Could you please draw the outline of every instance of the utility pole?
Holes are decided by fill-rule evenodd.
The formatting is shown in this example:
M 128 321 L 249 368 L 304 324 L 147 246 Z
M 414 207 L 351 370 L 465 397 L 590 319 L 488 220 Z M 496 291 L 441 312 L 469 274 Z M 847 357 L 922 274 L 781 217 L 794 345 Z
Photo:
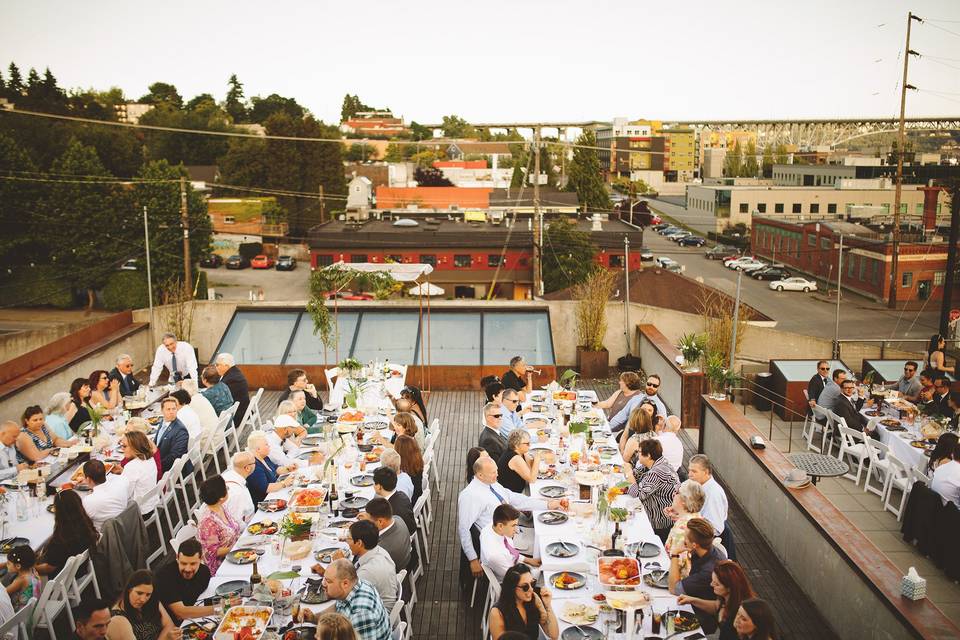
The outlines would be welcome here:
M 143 218 L 145 242 L 146 261 L 146 265 L 148 285 L 148 297 L 150 321 L 151 344 L 156 343 L 153 301 L 152 288 L 151 263 L 150 250 L 148 220 L 147 211 L 147 206 L 143 205 Z
M 915 88 L 907 84 L 909 55 L 919 55 L 910 49 L 911 24 L 913 20 L 922 21 L 918 16 L 908 12 L 906 39 L 906 44 L 904 50 L 904 58 L 903 75 L 901 83 L 901 96 L 898 135 L 897 162 L 893 219 L 892 254 L 888 307 L 895 310 L 897 303 L 898 273 L 898 261 L 900 234 L 900 210 L 902 190 L 903 158 L 905 147 L 905 104 L 906 92 L 908 88 Z
M 184 273 L 185 279 L 185 286 L 189 291 L 193 292 L 193 283 L 191 275 L 191 262 L 189 238 L 189 229 L 188 206 L 186 183 L 186 178 L 181 175 L 180 182 L 180 204 L 181 222 L 183 230 Z
M 841 289 L 843 249 L 843 236 L 841 233 L 840 237 L 837 264 L 838 269 L 837 274 L 837 294 L 835 319 L 834 358 L 839 360 L 840 354 L 839 331 L 840 317 Z
M 325 220 L 325 206 L 324 191 L 324 187 L 321 183 L 319 186 L 319 199 L 320 217 L 320 221 L 322 224 Z
M 743 274 L 743 270 L 738 270 L 736 294 L 732 319 L 732 332 L 728 368 L 730 372 L 734 371 L 739 319 L 739 311 L 741 296 L 741 287 Z
M 960 234 L 960 182 L 955 181 L 952 188 L 951 223 L 949 238 L 946 269 L 939 327 L 940 334 L 946 336 L 948 331 L 950 319 L 949 315 L 953 305 L 953 299 L 952 294 L 955 281 L 955 273 L 957 266 L 957 244 Z
M 627 356 L 631 355 L 630 325 L 629 316 L 630 292 L 630 284 L 629 279 L 630 275 L 629 268 L 629 238 L 625 234 L 624 239 L 624 273 L 625 283 L 624 306 L 624 333 L 626 341 L 627 351 Z
M 533 228 L 534 244 L 533 248 L 534 288 L 534 296 L 542 296 L 544 291 L 542 266 L 543 256 L 543 222 L 541 217 L 540 200 L 540 126 L 535 126 L 534 131 L 534 176 L 533 199 L 534 210 L 533 221 Z

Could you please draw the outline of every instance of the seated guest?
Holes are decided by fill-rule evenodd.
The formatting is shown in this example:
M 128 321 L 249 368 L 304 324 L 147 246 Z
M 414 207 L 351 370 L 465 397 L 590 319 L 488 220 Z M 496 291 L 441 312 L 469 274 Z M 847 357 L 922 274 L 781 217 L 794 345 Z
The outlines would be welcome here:
M 681 427 L 681 422 L 678 416 L 673 415 L 667 417 L 662 429 L 657 431 L 657 438 L 660 442 L 663 449 L 663 454 L 668 460 L 672 468 L 680 474 L 681 472 L 683 460 L 683 444 L 678 435 Z M 685 479 L 687 473 L 684 471 L 680 476 L 681 480 Z
M 518 392 L 512 389 L 505 389 L 501 396 L 501 405 L 502 415 L 499 433 L 506 439 L 512 431 L 523 429 L 523 421 L 520 411 L 518 411 L 520 400 Z
M 7 578 L 14 577 L 6 585 L 5 591 L 9 596 L 12 605 L 15 610 L 23 608 L 31 598 L 39 598 L 42 589 L 40 577 L 35 568 L 37 559 L 34 550 L 28 545 L 22 545 L 13 548 L 7 553 L 6 560 Z
M 842 396 L 841 389 L 842 382 L 847 378 L 847 371 L 841 368 L 833 369 L 831 376 L 832 384 L 827 384 L 821 392 L 817 402 L 818 405 L 832 411 L 834 402 Z
M 173 622 L 155 592 L 155 578 L 150 570 L 139 570 L 131 574 L 122 593 L 111 612 L 112 616 L 107 629 L 107 637 L 111 640 L 174 640 L 180 637 L 180 630 Z
M 230 468 L 221 475 L 227 487 L 228 497 L 225 507 L 237 522 L 246 523 L 255 512 L 256 508 L 250 493 L 246 480 L 254 470 L 256 463 L 254 456 L 248 451 L 240 451 L 233 455 Z
M 70 391 L 71 398 L 76 409 L 76 411 L 70 421 L 70 428 L 75 432 L 85 423 L 90 421 L 89 409 L 89 401 L 91 393 L 91 389 L 86 378 L 75 378 L 71 384 Z
M 480 533 L 480 560 L 481 564 L 491 570 L 498 581 L 502 582 L 507 571 L 511 567 L 521 562 L 536 567 L 540 567 L 540 561 L 523 555 L 515 548 L 511 542 L 516 534 L 519 524 L 520 512 L 509 504 L 502 504 L 494 509 L 492 524 L 483 528 Z
M 506 503 L 520 510 L 566 509 L 570 502 L 565 498 L 547 501 L 522 495 L 507 489 L 498 483 L 498 468 L 496 462 L 488 456 L 478 455 L 473 466 L 474 476 L 468 485 L 458 495 L 457 531 L 463 553 L 469 563 L 471 572 L 475 578 L 483 574 L 471 534 L 471 528 L 476 527 L 479 532 L 492 523 L 494 509 L 501 504 Z
M 405 435 L 413 438 L 421 450 L 426 446 L 425 433 L 422 427 L 418 426 L 416 416 L 408 412 L 398 412 L 393 417 L 391 421 L 390 428 L 393 433 L 387 442 L 377 430 L 371 438 L 371 442 L 387 446 L 393 445 L 397 437 L 401 435 Z
M 402 519 L 406 525 L 409 532 L 414 532 L 417 528 L 414 516 L 412 503 L 409 497 L 404 493 L 397 491 L 397 476 L 393 470 L 382 466 L 373 471 L 374 491 L 376 495 L 385 499 L 390 503 L 392 513 Z
M 189 442 L 191 446 L 200 439 L 203 432 L 203 428 L 199 416 L 194 409 L 190 406 L 191 400 L 191 396 L 186 390 L 178 389 L 168 396 L 177 401 L 178 407 L 176 417 L 185 427 L 189 435 Z
M 84 463 L 83 468 L 84 478 L 82 482 L 90 490 L 82 499 L 84 508 L 98 531 L 102 531 L 102 526 L 106 521 L 117 517 L 126 509 L 131 498 L 131 487 L 127 478 L 113 474 L 107 476 L 103 462 L 99 460 L 91 459 Z
M 411 502 L 415 505 L 423 491 L 423 479 L 424 463 L 420 448 L 414 439 L 406 435 L 398 435 L 394 444 L 394 450 L 399 455 L 401 473 L 408 477 L 413 487 L 413 493 L 410 497 Z M 398 474 L 398 489 L 400 489 L 400 478 Z
M 619 412 L 610 419 L 609 424 L 611 431 L 618 433 L 625 427 L 633 410 L 639 406 L 642 401 L 649 400 L 654 403 L 656 410 L 656 415 L 663 416 L 667 415 L 667 410 L 658 394 L 661 381 L 660 377 L 656 374 L 652 374 L 647 376 L 644 390 L 633 395 L 627 402 Z
M 597 403 L 596 407 L 604 410 L 608 419 L 618 414 L 629 400 L 633 396 L 640 392 L 643 388 L 642 380 L 636 372 L 627 371 L 620 374 L 618 381 L 618 389 L 610 396 L 606 399 Z
M 653 439 L 640 442 L 638 463 L 634 470 L 635 483 L 628 488 L 629 495 L 640 499 L 649 518 L 655 534 L 665 543 L 672 526 L 670 518 L 663 511 L 672 504 L 674 492 L 679 488 L 680 483 L 676 473 L 662 454 L 662 446 L 658 440 Z
M 884 384 L 883 386 L 897 390 L 907 401 L 917 403 L 922 386 L 918 374 L 917 376 L 918 363 L 914 361 L 907 361 L 904 366 L 904 373 L 897 381 Z
M 732 532 L 727 524 L 728 506 L 728 500 L 724 490 L 713 476 L 713 469 L 709 458 L 703 454 L 698 454 L 691 457 L 688 465 L 690 478 L 700 483 L 705 495 L 704 505 L 701 509 L 701 514 L 712 526 L 715 532 L 719 536 L 729 559 L 736 560 L 735 551 L 735 545 Z
M 488 376 L 488 378 L 494 378 L 484 385 L 482 380 L 481 385 L 486 396 L 486 401 L 498 404 L 502 404 L 502 395 L 505 388 L 498 378 L 494 376 Z
M 557 619 L 552 609 L 552 595 L 547 587 L 541 587 L 538 594 L 534 587 L 535 580 L 528 566 L 524 564 L 518 564 L 506 571 L 501 587 L 500 599 L 490 608 L 488 620 L 490 633 L 492 640 L 499 640 L 504 633 L 512 631 L 522 633 L 529 640 L 538 640 L 542 635 L 551 640 L 558 640 L 559 630 Z
M 734 622 L 741 605 L 745 600 L 756 597 L 749 580 L 740 565 L 730 560 L 722 560 L 715 565 L 711 581 L 712 595 L 708 598 L 701 598 L 688 595 L 680 595 L 677 599 L 678 604 L 687 604 L 699 610 L 704 617 L 712 616 L 719 631 L 718 640 L 736 640 L 738 636 L 734 626 Z
M 410 532 L 405 523 L 400 517 L 393 515 L 392 508 L 387 500 L 379 496 L 370 500 L 363 511 L 359 514 L 358 518 L 372 521 L 378 528 L 380 537 L 379 543 L 389 554 L 398 570 L 406 568 L 410 560 L 411 552 Z
M 807 413 L 811 413 L 810 409 L 818 404 L 819 398 L 825 387 L 832 383 L 829 377 L 829 361 L 825 360 L 821 360 L 817 362 L 817 373 L 812 376 L 808 383 L 807 392 L 808 403 L 809 407 Z
M 186 427 L 178 418 L 179 403 L 175 398 L 166 397 L 161 404 L 162 419 L 158 425 L 154 441 L 159 451 L 162 469 L 165 472 L 170 470 L 176 460 L 188 452 L 190 436 Z M 188 468 L 192 471 L 192 465 Z M 187 471 L 187 465 L 183 468 Z
M 67 441 L 75 441 L 75 435 L 73 431 L 70 427 L 70 422 L 77 411 L 69 393 L 65 392 L 58 392 L 53 395 L 48 402 L 46 408 L 45 424 L 53 435 Z
M 98 406 L 106 410 L 111 410 L 122 404 L 119 388 L 119 380 L 110 380 L 108 372 L 104 370 L 96 370 L 90 374 L 88 381 L 91 391 L 90 404 L 94 406 Z
M 319 432 L 320 428 L 316 426 L 318 419 L 318 414 L 306 404 L 307 394 L 301 390 L 297 390 L 290 394 L 289 399 L 294 405 L 296 421 L 310 432 Z
M 99 539 L 99 535 L 91 519 L 85 510 L 79 494 L 72 490 L 63 490 L 54 495 L 54 528 L 52 534 L 41 550 L 37 568 L 38 573 L 51 578 L 56 576 L 72 556 L 95 550 Z
M 711 585 L 714 568 L 721 561 L 727 559 L 722 551 L 713 544 L 715 535 L 714 529 L 706 519 L 694 518 L 688 521 L 685 544 L 690 560 L 690 573 L 685 579 L 680 576 L 680 553 L 676 551 L 671 552 L 668 583 L 670 593 L 677 596 L 686 595 L 705 600 L 711 599 L 714 595 Z M 705 633 L 714 633 L 715 627 L 712 616 L 694 605 L 694 610 Z
M 116 380 L 119 384 L 119 390 L 122 397 L 128 397 L 136 395 L 141 385 L 133 375 L 134 364 L 132 358 L 126 354 L 121 354 L 116 359 L 115 366 L 108 375 L 111 381 Z
M 400 391 L 400 398 L 396 400 L 395 405 L 398 412 L 406 412 L 412 414 L 419 430 L 425 433 L 428 422 L 427 419 L 427 413 L 420 389 L 411 385 L 407 385 Z
M 21 431 L 16 441 L 17 457 L 19 462 L 28 462 L 35 463 L 48 457 L 54 448 L 71 447 L 71 441 L 59 437 L 51 433 L 46 427 L 44 413 L 39 406 L 34 405 L 27 407 L 22 416 L 22 426 Z
M 948 395 L 948 400 L 950 423 L 950 427 L 955 430 L 960 426 L 960 392 L 951 391 Z
M 198 392 L 197 382 L 191 378 L 181 381 L 181 391 L 185 391 L 189 398 L 189 408 L 195 412 L 198 418 L 201 429 L 200 437 L 201 447 L 206 450 L 210 445 L 210 440 L 214 435 L 219 423 L 218 414 L 208 399 Z M 222 441 L 223 434 L 219 434 L 214 441 L 218 444 Z
M 329 611 L 318 616 L 316 624 L 316 640 L 357 640 L 358 637 L 349 618 L 339 613 Z
M 947 432 L 941 435 L 938 439 L 935 448 L 931 453 L 924 472 L 929 475 L 937 468 L 944 463 L 954 459 L 955 452 L 958 447 L 958 442 L 960 438 L 957 433 Z
M 385 449 L 381 455 L 379 466 L 392 469 L 397 475 L 397 490 L 405 494 L 413 501 L 413 497 L 415 489 L 411 476 L 401 470 L 401 459 L 399 453 L 392 449 Z
M 533 454 L 529 453 L 531 441 L 530 433 L 523 428 L 510 433 L 507 439 L 507 445 L 497 462 L 498 472 L 498 479 L 501 485 L 516 493 L 524 493 L 536 479 L 542 454 L 542 449 Z
M 392 640 L 389 618 L 389 613 L 385 608 L 377 591 L 371 584 L 359 578 L 357 568 L 348 560 L 342 558 L 333 561 L 326 569 L 323 579 L 324 588 L 328 597 L 336 601 L 335 608 L 337 613 L 341 614 L 350 620 L 358 640 Z
M 133 417 L 128 420 L 123 429 L 123 433 L 127 433 L 133 431 L 137 431 L 146 435 L 150 429 L 150 425 L 145 419 L 138 417 Z M 163 474 L 162 464 L 159 450 L 154 442 L 148 438 L 152 455 L 156 468 L 156 476 L 158 481 L 162 478 Z M 132 459 L 125 456 L 121 461 L 121 466 L 126 466 Z
M 940 495 L 944 504 L 951 500 L 960 508 L 960 460 L 960 448 L 955 447 L 952 459 L 945 459 L 939 463 L 933 472 L 931 480 L 930 488 Z
M 294 470 L 293 468 L 279 467 L 269 458 L 270 446 L 265 433 L 260 431 L 254 431 L 248 436 L 247 449 L 254 457 L 255 467 L 246 479 L 246 483 L 255 505 L 262 501 L 270 493 L 283 489 L 292 485 L 294 478 L 292 474 L 282 480 L 277 479 L 279 474 L 287 473 Z
M 321 411 L 323 408 L 323 402 L 314 384 L 309 381 L 307 374 L 303 369 L 291 369 L 287 375 L 287 387 L 281 394 L 278 401 L 282 401 L 287 399 L 291 399 L 293 393 L 300 391 L 306 392 L 305 405 L 314 411 Z
M 466 484 L 468 484 L 474 479 L 474 469 L 477 459 L 481 457 L 490 457 L 486 450 L 480 447 L 471 447 L 468 451 L 466 457 Z
M 358 577 L 375 588 L 386 610 L 390 612 L 398 599 L 401 586 L 397 578 L 398 572 L 390 555 L 378 544 L 380 534 L 375 524 L 367 520 L 358 520 L 350 525 L 347 543 L 353 556 L 352 562 L 357 568 Z M 325 569 L 320 563 L 312 566 L 312 572 L 321 575 L 325 575 Z M 337 551 L 332 554 L 334 560 L 345 557 L 342 551 Z
M 305 459 L 299 458 L 301 443 L 307 432 L 297 424 L 295 427 L 274 425 L 274 428 L 264 432 L 270 447 L 269 457 L 273 463 L 280 467 L 291 469 L 307 466 L 310 462 Z M 281 408 L 291 408 L 293 403 L 289 400 L 281 402 Z M 318 459 L 322 457 L 318 451 L 315 455 Z
M 12 482 L 16 477 L 21 469 L 25 469 L 30 465 L 26 462 L 18 463 L 15 444 L 20 434 L 20 428 L 18 424 L 13 421 L 5 421 L 0 424 L 0 482 Z
M 210 569 L 202 563 L 202 546 L 196 538 L 191 538 L 182 542 L 177 551 L 175 560 L 167 562 L 157 571 L 155 582 L 157 596 L 161 604 L 166 608 L 174 623 L 179 626 L 184 619 L 200 618 L 214 615 L 216 609 L 211 605 L 198 605 L 197 602 L 208 586 L 211 578 Z
M 674 495 L 672 504 L 665 509 L 665 514 L 674 522 L 663 548 L 669 553 L 679 553 L 681 577 L 689 576 L 689 556 L 686 550 L 685 544 L 687 524 L 692 518 L 701 518 L 700 511 L 704 503 L 705 495 L 702 488 L 698 482 L 688 479 L 680 484 L 679 491 Z
M 75 621 L 74 640 L 104 640 L 107 634 L 107 630 L 112 616 L 108 600 L 91 597 L 84 597 L 77 606 L 73 608 L 72 613 Z M 14 636 L 13 640 L 18 639 Z
M 233 401 L 239 403 L 234 418 L 234 425 L 239 427 L 245 416 L 250 401 L 249 386 L 245 376 L 236 364 L 234 357 L 228 353 L 219 353 L 215 359 L 215 366 L 221 382 L 229 388 Z
M 927 404 L 932 400 L 935 392 L 934 383 L 935 372 L 930 370 L 924 370 L 919 375 L 921 387 L 917 402 L 918 406 Z
M 204 368 L 201 379 L 204 388 L 200 392 L 210 403 L 218 415 L 232 406 L 234 401 L 229 388 L 221 381 L 221 377 L 215 365 L 211 364 Z
M 214 476 L 203 482 L 199 489 L 200 497 L 204 504 L 199 511 L 197 527 L 197 537 L 202 547 L 204 561 L 211 573 L 215 574 L 223 560 L 243 532 L 244 524 L 235 520 L 231 514 L 224 508 L 228 496 L 225 482 L 221 476 Z
M 498 460 L 506 447 L 506 439 L 499 432 L 502 416 L 502 408 L 498 405 L 491 403 L 487 403 L 483 409 L 483 422 L 478 444 L 482 448 L 486 451 L 493 460 Z
M 854 380 L 846 379 L 841 384 L 841 393 L 829 408 L 839 417 L 843 419 L 847 427 L 867 434 L 879 440 L 880 435 L 876 430 L 868 431 L 867 427 L 869 420 L 860 411 L 864 404 L 871 405 L 873 400 L 855 399 L 853 395 L 856 386 Z
M 775 630 L 776 626 L 772 611 L 766 602 L 757 598 L 743 600 L 735 618 L 733 626 L 738 638 L 742 640 L 773 640 L 776 636 Z
M 275 427 L 285 427 L 293 429 L 296 435 L 306 435 L 306 430 L 299 421 L 299 413 L 294 402 L 289 399 L 279 401 L 276 414 L 273 422 Z
M 945 374 L 937 373 L 934 379 L 934 393 L 931 402 L 933 409 L 932 414 L 942 416 L 952 416 L 954 412 L 951 409 L 949 405 L 950 385 L 949 380 Z
M 631 467 L 636 465 L 636 458 L 640 443 L 645 440 L 653 439 L 657 436 L 649 411 L 639 407 L 630 416 L 627 426 L 621 433 L 618 439 L 619 448 L 624 461 L 628 463 Z M 644 406 L 653 406 L 652 403 Z
M 514 356 L 510 361 L 509 368 L 500 379 L 505 388 L 512 389 L 520 393 L 521 401 L 525 400 L 527 396 L 533 389 L 532 377 L 534 368 L 527 365 L 522 356 Z
M 158 494 L 147 500 L 147 495 L 158 485 L 157 472 L 153 449 L 149 440 L 145 434 L 139 431 L 129 430 L 121 436 L 120 441 L 127 463 L 122 468 L 121 477 L 128 482 L 131 494 L 131 499 L 139 505 L 141 514 L 145 515 L 153 512 L 159 500 Z

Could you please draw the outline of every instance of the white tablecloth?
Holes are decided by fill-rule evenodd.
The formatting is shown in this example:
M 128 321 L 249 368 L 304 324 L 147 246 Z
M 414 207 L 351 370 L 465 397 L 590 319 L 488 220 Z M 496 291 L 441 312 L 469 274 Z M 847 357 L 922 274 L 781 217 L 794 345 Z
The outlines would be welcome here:
M 877 420 L 876 428 L 880 441 L 887 446 L 892 454 L 909 468 L 917 467 L 922 469 L 926 466 L 928 459 L 924 454 L 922 449 L 914 448 L 909 442 L 920 437 L 915 425 L 907 423 L 901 420 L 901 425 L 909 430 L 905 432 L 891 432 Z M 884 407 L 884 416 L 899 419 L 897 411 Z M 868 409 L 860 411 L 869 419 L 873 418 L 866 413 Z
M 367 380 L 364 384 L 364 390 L 361 399 L 358 399 L 358 404 L 362 405 L 385 406 L 392 406 L 386 394 L 395 399 L 399 398 L 401 391 L 405 385 L 405 378 L 407 369 L 405 365 L 391 366 L 392 370 L 400 371 L 403 375 L 399 377 L 390 377 L 383 380 Z M 333 388 L 330 392 L 328 399 L 327 406 L 338 408 L 342 406 L 348 387 L 349 380 L 345 375 L 338 376 Z

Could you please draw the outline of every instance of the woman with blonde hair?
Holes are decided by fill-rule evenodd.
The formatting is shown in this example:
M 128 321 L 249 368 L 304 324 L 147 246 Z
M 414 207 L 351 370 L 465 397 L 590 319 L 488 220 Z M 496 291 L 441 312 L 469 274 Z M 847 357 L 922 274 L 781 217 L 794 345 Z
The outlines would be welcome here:
M 619 437 L 619 447 L 624 461 L 632 466 L 636 465 L 636 457 L 640 442 L 644 440 L 653 439 L 657 436 L 650 414 L 639 407 L 631 413 L 628 424 Z
M 352 624 L 349 619 L 340 613 L 332 612 L 328 612 L 323 614 L 317 618 L 316 640 L 357 640 L 357 636 Z
M 685 545 L 687 524 L 693 518 L 702 517 L 700 513 L 706 497 L 701 484 L 694 480 L 688 479 L 681 483 L 678 492 L 674 495 L 672 504 L 664 509 L 664 514 L 674 522 L 664 546 L 667 553 L 680 553 L 680 565 L 681 577 L 689 576 L 690 566 L 690 558 Z

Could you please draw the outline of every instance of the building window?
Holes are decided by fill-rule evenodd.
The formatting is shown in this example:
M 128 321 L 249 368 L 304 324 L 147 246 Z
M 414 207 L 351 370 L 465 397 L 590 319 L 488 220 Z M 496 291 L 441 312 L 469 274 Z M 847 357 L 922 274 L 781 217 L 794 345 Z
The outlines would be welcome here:
M 866 258 L 860 256 L 859 273 L 859 281 L 865 281 L 865 276 Z
M 837 212 L 837 204 L 835 203 L 829 203 L 827 207 L 827 213 L 830 214 L 836 214 Z
M 775 203 L 775 207 L 774 212 L 777 213 L 784 213 L 784 204 L 782 203 Z
M 498 266 L 505 266 L 506 262 L 505 257 L 502 257 L 498 254 L 489 254 L 487 263 L 489 268 L 495 268 Z
M 399 264 L 404 262 L 402 255 L 392 254 L 385 257 L 387 262 L 395 263 Z
M 872 280 L 873 285 L 877 286 L 880 284 L 880 280 L 881 262 L 877 260 L 872 260 L 873 269 L 872 270 Z
M 748 213 L 749 209 L 748 204 L 746 203 L 740 203 L 739 208 L 739 212 L 743 214 Z
M 802 204 L 798 203 L 793 203 L 792 206 L 792 213 L 794 214 L 798 214 L 802 213 Z
M 316 257 L 316 266 L 320 267 L 324 266 L 328 266 L 333 264 L 333 256 L 328 254 L 317 254 Z
M 428 254 L 421 254 L 419 257 L 419 263 L 423 264 L 427 264 L 435 267 L 437 262 L 436 255 Z
M 847 276 L 848 278 L 852 277 L 855 269 L 856 256 L 849 256 L 847 262 Z
M 945 282 L 945 271 L 938 271 L 934 273 L 933 282 L 934 286 L 943 286 Z
M 812 203 L 810 206 L 810 213 L 813 214 L 818 214 L 819 212 L 819 203 Z
M 350 259 L 351 263 L 364 263 L 368 262 L 368 258 L 367 254 L 351 254 Z
M 809 234 L 807 237 L 808 245 L 812 247 L 816 247 L 816 236 L 813 234 Z
M 831 250 L 833 245 L 831 239 L 827 238 L 821 238 L 821 249 L 824 250 Z
M 454 256 L 454 266 L 457 268 L 469 268 L 472 264 L 472 256 L 468 254 L 458 254 Z
M 612 268 L 623 268 L 624 255 L 609 255 L 609 266 Z
M 901 287 L 906 288 L 912 287 L 913 276 L 913 272 L 903 272 L 901 278 Z
M 758 213 L 765 214 L 766 212 L 766 203 L 760 203 L 757 205 L 757 209 Z
M 223 221 L 224 224 L 228 224 L 231 225 L 235 223 L 235 217 L 233 216 L 224 216 Z

